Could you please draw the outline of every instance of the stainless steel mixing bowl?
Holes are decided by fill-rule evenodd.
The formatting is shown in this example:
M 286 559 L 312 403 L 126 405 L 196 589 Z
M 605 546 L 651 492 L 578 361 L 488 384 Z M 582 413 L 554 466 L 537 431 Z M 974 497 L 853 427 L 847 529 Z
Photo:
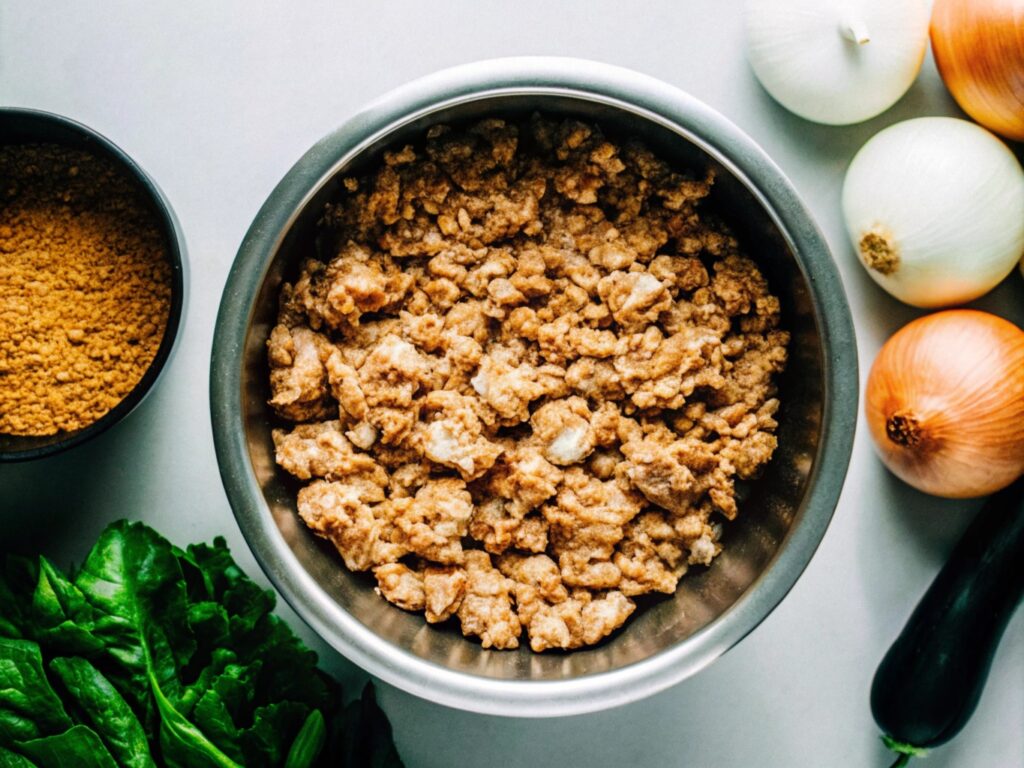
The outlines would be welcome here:
M 744 637 L 778 604 L 805 568 L 824 533 L 838 499 L 854 436 L 858 378 L 853 328 L 839 276 L 821 236 L 785 176 L 749 138 L 712 109 L 663 82 L 619 68 L 570 59 L 528 58 L 489 61 L 448 70 L 399 88 L 365 109 L 307 152 L 277 186 L 259 212 L 241 246 L 225 288 L 216 328 L 211 369 L 212 414 L 218 461 L 227 493 L 242 531 L 267 574 L 295 610 L 338 651 L 373 674 L 409 692 L 446 705 L 493 714 L 528 716 L 566 715 L 607 708 L 649 695 L 700 670 Z M 725 218 L 760 264 L 783 304 L 785 325 L 793 332 L 789 367 L 780 384 L 779 449 L 762 477 L 749 485 L 739 519 L 725 526 L 724 551 L 708 569 L 685 576 L 674 596 L 646 603 L 622 631 L 597 647 L 565 653 L 484 650 L 453 628 L 427 626 L 422 617 L 398 610 L 374 594 L 372 577 L 348 572 L 333 548 L 307 531 L 295 513 L 295 488 L 273 462 L 265 342 L 274 321 L 279 285 L 296 272 L 298 260 L 315 252 L 316 225 L 325 202 L 337 194 L 341 176 L 373 164 L 387 147 L 421 136 L 426 126 L 488 115 L 518 115 L 535 111 L 597 121 L 611 135 L 637 137 L 679 166 L 718 168 L 713 195 L 703 204 Z

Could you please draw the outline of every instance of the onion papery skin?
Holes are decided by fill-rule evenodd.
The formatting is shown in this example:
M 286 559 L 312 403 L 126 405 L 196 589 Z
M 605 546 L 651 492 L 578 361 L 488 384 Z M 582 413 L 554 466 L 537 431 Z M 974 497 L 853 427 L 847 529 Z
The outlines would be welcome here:
M 947 310 L 915 320 L 893 335 L 880 351 L 869 374 L 866 387 L 865 416 L 878 453 L 884 464 L 900 479 L 925 493 L 950 498 L 970 498 L 990 494 L 1010 484 L 1024 473 L 1024 331 L 1002 318 L 975 310 Z
M 863 122 L 887 110 L 905 94 L 917 77 L 928 46 L 929 9 L 926 0 L 747 0 L 744 15 L 747 58 L 760 83 L 777 102 L 798 116 L 814 122 L 831 125 L 845 125 Z
M 933 52 L 937 67 L 947 87 L 961 108 L 982 125 L 1010 139 L 1024 142 L 1024 0 L 935 0 L 930 28 Z

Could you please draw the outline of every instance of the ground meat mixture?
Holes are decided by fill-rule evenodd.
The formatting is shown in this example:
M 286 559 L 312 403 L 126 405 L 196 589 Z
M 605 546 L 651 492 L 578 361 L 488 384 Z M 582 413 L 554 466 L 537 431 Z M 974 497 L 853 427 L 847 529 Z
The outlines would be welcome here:
M 382 166 L 366 177 L 344 179 L 344 194 L 324 213 L 322 242 L 331 244 L 324 258 L 305 261 L 295 282 L 282 287 L 278 323 L 268 339 L 272 407 L 282 419 L 299 424 L 273 432 L 278 464 L 306 484 L 298 493 L 298 512 L 310 529 L 334 543 L 349 569 L 374 572 L 381 596 L 433 623 L 454 620 L 486 648 L 516 648 L 524 632 L 533 651 L 577 648 L 598 642 L 621 626 L 635 609 L 634 596 L 673 592 L 689 566 L 707 566 L 720 550 L 721 521 L 738 515 L 735 481 L 753 477 L 775 451 L 776 376 L 785 366 L 788 334 L 779 328 L 780 306 L 761 273 L 721 223 L 697 211 L 714 178 L 676 172 L 638 143 L 613 144 L 594 125 L 535 117 L 520 124 L 489 118 L 462 129 L 434 126 L 420 144 L 385 154 Z

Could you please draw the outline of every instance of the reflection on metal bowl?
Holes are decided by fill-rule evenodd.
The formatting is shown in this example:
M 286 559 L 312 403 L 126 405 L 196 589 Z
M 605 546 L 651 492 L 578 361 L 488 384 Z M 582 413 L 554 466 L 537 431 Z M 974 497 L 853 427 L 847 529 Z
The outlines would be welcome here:
M 840 280 L 824 241 L 786 178 L 753 142 L 712 109 L 658 80 L 614 67 L 568 59 L 530 58 L 489 61 L 452 69 L 409 84 L 380 99 L 312 148 L 286 175 L 260 211 L 241 246 L 226 287 L 217 324 L 211 368 L 212 417 L 222 477 L 241 529 L 265 571 L 298 613 L 336 649 L 373 674 L 412 693 L 446 705 L 492 714 L 535 716 L 575 714 L 614 706 L 654 693 L 700 670 L 745 636 L 778 604 L 805 568 L 824 533 L 836 504 L 850 455 L 855 424 L 858 380 L 853 328 Z M 342 175 L 373 165 L 385 149 L 420 135 L 427 126 L 493 115 L 519 115 L 536 111 L 591 120 L 611 134 L 639 138 L 665 159 L 682 166 L 718 169 L 712 196 L 702 205 L 717 212 L 747 244 L 783 305 L 784 324 L 792 333 L 789 368 L 780 381 L 779 449 L 763 475 L 746 488 L 740 519 L 726 527 L 723 552 L 709 568 L 689 572 L 673 596 L 644 602 L 626 627 L 598 646 L 568 653 L 484 650 L 455 629 L 426 626 L 421 616 L 402 612 L 374 594 L 372 578 L 347 571 L 333 549 L 307 531 L 295 512 L 294 490 L 274 462 L 264 346 L 274 320 L 279 287 L 311 249 L 324 203 L 336 195 Z

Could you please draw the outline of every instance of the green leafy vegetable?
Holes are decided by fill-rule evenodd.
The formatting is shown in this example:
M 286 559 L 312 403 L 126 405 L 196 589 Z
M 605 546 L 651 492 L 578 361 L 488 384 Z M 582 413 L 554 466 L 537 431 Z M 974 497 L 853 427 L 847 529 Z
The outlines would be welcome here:
M 401 767 L 388 722 L 368 687 L 361 700 L 343 708 L 338 685 L 317 669 L 317 658 L 274 613 L 274 595 L 251 581 L 233 561 L 223 539 L 179 550 L 144 524 L 120 521 L 106 528 L 76 574 L 69 577 L 45 558 L 29 559 L 10 556 L 0 563 L 0 768 L 47 768 L 52 765 L 194 768 L 312 768 L 318 766 Z
M 39 562 L 39 575 L 33 596 L 32 609 L 33 619 L 38 629 L 34 636 L 36 640 L 64 653 L 92 654 L 101 650 L 104 644 L 91 633 L 95 614 L 79 589 L 71 582 L 47 559 L 40 557 Z
M 74 582 L 100 617 L 93 633 L 104 640 L 104 652 L 112 681 L 125 693 L 127 699 L 143 711 L 144 723 L 153 724 L 155 716 L 155 693 L 151 691 L 151 680 L 167 694 L 174 694 L 180 685 L 177 671 L 187 663 L 196 647 L 187 623 L 185 587 L 173 548 L 153 530 L 143 524 L 114 523 L 104 531 L 88 556 Z
M 60 680 L 64 688 L 120 765 L 130 768 L 155 768 L 155 763 L 150 755 L 146 735 L 141 724 L 125 700 L 105 677 L 86 659 L 78 657 L 67 658 L 61 657 L 51 660 L 49 667 Z
M 77 768 L 117 768 L 118 765 L 96 733 L 85 725 L 75 725 L 62 733 L 20 743 L 17 748 L 40 768 L 64 768 L 73 764 Z
M 72 723 L 59 698 L 46 678 L 39 646 L 30 641 L 0 638 L 0 747 L 6 742 L 28 740 L 60 732 L 70 727 Z
M 239 768 L 238 764 L 225 755 L 204 735 L 202 731 L 180 714 L 163 694 L 154 679 L 153 688 L 161 715 L 160 744 L 165 763 L 172 768 Z
M 313 764 L 323 748 L 326 738 L 326 727 L 323 716 L 319 710 L 314 710 L 307 718 L 289 751 L 285 764 L 285 768 L 307 768 Z
M 0 747 L 0 768 L 36 768 L 35 764 L 23 756 Z

